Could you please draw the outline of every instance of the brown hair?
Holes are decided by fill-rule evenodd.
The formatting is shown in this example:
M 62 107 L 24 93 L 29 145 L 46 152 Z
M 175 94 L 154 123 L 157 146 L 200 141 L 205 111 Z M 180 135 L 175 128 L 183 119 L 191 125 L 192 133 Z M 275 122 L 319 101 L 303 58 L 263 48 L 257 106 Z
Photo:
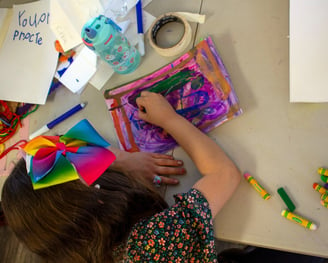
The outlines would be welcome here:
M 26 171 L 25 161 L 21 160 L 7 179 L 4 185 L 2 195 L 2 205 L 7 222 L 19 239 L 31 250 L 50 262 L 71 262 L 78 263 L 115 262 L 113 250 L 126 242 L 132 226 L 142 218 L 150 216 L 168 207 L 166 203 L 153 187 L 140 179 L 128 177 L 122 174 L 107 170 L 95 183 L 100 185 L 99 189 L 92 186 L 88 187 L 79 180 L 74 181 L 38 190 L 33 190 L 31 181 Z

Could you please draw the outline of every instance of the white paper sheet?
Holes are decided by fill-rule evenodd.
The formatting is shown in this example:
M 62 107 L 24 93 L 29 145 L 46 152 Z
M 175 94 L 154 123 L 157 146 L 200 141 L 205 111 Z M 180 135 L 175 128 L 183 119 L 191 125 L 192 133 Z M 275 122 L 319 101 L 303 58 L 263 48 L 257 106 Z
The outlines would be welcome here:
M 0 8 L 0 48 L 1 48 L 4 41 L 6 37 L 10 23 L 12 16 L 12 9 L 6 8 Z
M 97 16 L 103 12 L 103 8 L 101 4 L 98 0 L 50 0 L 51 3 L 50 8 L 52 15 L 50 25 L 54 33 L 61 44 L 64 50 L 67 51 L 73 48 L 82 43 L 81 36 L 81 30 L 86 22 L 91 18 Z
M 5 20 L 5 18 L 9 10 L 9 8 L 0 8 L 0 29 L 3 25 Z
M 69 89 L 74 93 L 80 93 L 91 78 L 95 73 L 97 69 L 97 56 L 93 51 L 86 47 L 84 47 L 81 51 L 76 57 L 73 62 L 68 68 L 59 80 L 63 85 Z
M 114 73 L 114 71 L 112 67 L 106 62 L 104 60 L 98 59 L 97 64 L 97 70 L 90 80 L 89 83 L 99 90 L 101 90 L 109 79 L 111 78 Z
M 54 47 L 55 38 L 49 26 L 50 13 L 49 12 L 49 0 L 44 0 L 26 4 L 13 6 L 13 15 L 6 38 L 0 51 L 0 77 L 1 81 L 0 92 L 0 100 L 14 101 L 37 104 L 43 104 L 46 102 L 47 94 L 53 78 L 57 63 L 58 55 Z
M 328 0 L 290 0 L 290 102 L 328 102 L 328 36 L 327 32 L 328 16 Z

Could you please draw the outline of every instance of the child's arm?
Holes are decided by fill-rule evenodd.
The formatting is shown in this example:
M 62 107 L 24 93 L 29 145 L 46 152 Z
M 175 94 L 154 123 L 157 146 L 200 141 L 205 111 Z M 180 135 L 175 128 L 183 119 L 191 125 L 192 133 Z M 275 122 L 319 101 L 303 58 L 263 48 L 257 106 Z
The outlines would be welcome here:
M 200 172 L 204 177 L 195 183 L 194 187 L 202 192 L 209 202 L 213 217 L 217 214 L 228 200 L 236 189 L 241 177 L 239 171 L 233 162 L 217 144 L 188 121 L 184 118 L 176 113 L 169 103 L 159 94 L 148 92 L 142 92 L 141 96 L 136 100 L 139 107 L 139 117 L 148 122 L 161 127 L 171 135 L 193 160 Z

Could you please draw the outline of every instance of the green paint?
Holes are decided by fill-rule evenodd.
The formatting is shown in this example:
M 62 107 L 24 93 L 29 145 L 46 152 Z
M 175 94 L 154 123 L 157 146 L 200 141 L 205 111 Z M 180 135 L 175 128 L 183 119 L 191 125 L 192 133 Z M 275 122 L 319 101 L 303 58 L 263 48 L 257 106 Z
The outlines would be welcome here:
M 153 85 L 147 89 L 146 90 L 150 92 L 160 93 L 165 96 L 169 93 L 179 89 L 184 86 L 188 83 L 191 82 L 191 87 L 194 91 L 200 88 L 204 85 L 204 79 L 200 76 L 196 76 L 196 77 L 193 75 L 194 71 L 188 70 L 183 70 L 166 79 L 160 81 Z M 136 96 L 136 98 L 135 99 L 139 97 L 140 93 Z
M 161 93 L 166 91 L 166 95 L 167 94 L 180 88 L 185 85 L 190 81 L 193 76 L 191 71 L 187 70 L 189 71 L 183 70 L 185 71 L 181 71 L 174 75 L 157 83 L 151 87 L 147 89 L 148 91 L 157 93 Z

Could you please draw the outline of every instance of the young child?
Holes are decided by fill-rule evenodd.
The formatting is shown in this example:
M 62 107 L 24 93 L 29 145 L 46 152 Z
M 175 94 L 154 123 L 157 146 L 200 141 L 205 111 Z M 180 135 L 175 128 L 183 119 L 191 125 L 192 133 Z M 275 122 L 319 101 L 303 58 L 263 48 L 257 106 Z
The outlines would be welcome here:
M 115 262 L 218 262 L 214 244 L 214 237 L 212 220 L 232 195 L 240 180 L 240 172 L 219 146 L 184 118 L 176 113 L 167 101 L 159 94 L 143 91 L 137 101 L 140 118 L 162 128 L 172 136 L 193 160 L 203 177 L 186 193 L 175 195 L 175 205 L 169 207 L 156 190 L 153 185 L 132 173 L 125 174 L 112 171 L 110 166 L 90 187 L 79 180 L 73 181 L 33 191 L 31 180 L 27 173 L 24 160 L 20 162 L 5 183 L 2 195 L 3 209 L 9 225 L 18 237 L 30 249 L 50 262 L 96 263 Z

